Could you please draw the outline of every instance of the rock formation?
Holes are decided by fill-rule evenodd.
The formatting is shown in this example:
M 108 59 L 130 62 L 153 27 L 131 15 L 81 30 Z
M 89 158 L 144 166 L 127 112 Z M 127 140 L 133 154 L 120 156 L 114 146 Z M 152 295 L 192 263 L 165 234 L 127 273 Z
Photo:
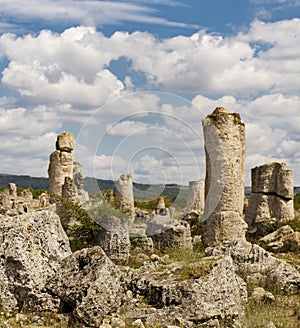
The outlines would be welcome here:
M 254 277 L 258 275 L 260 276 L 260 283 L 264 282 L 268 285 L 276 287 L 283 292 L 296 294 L 300 292 L 300 274 L 296 268 L 283 260 L 276 258 L 263 248 L 255 244 L 252 244 L 246 241 L 240 240 L 228 244 L 216 247 L 206 248 L 206 255 L 213 256 L 227 255 L 231 256 L 235 264 L 236 272 L 241 276 L 246 277 L 246 281 L 250 280 Z
M 244 185 L 245 163 L 245 127 L 238 113 L 230 113 L 222 107 L 217 107 L 214 112 L 206 117 L 202 122 L 204 134 L 206 161 L 205 200 L 204 214 L 202 219 L 204 222 L 204 232 L 203 236 L 204 242 L 208 245 L 214 245 L 239 239 L 245 239 L 245 233 L 247 226 L 242 217 L 244 201 Z
M 63 132 L 57 136 L 56 149 L 50 156 L 50 161 L 48 171 L 50 190 L 50 194 L 64 197 L 66 199 L 73 202 L 83 204 L 89 200 L 88 193 L 83 188 L 83 178 L 82 167 L 79 162 L 73 162 L 73 151 L 75 147 L 75 141 L 73 135 L 69 132 Z
M 200 179 L 202 180 L 190 181 L 189 182 L 189 186 L 187 202 L 186 210 L 185 210 L 187 214 L 194 212 L 200 216 L 203 213 L 205 200 L 205 184 L 204 180 Z
M 64 183 L 62 186 L 62 192 L 61 196 L 65 199 L 75 204 L 75 203 L 79 203 L 79 200 L 76 187 L 72 178 L 71 178 L 67 176 L 66 175 Z
M 192 242 L 190 226 L 187 221 L 181 220 L 175 220 L 169 219 L 164 216 L 157 216 L 150 218 L 147 222 L 146 235 L 151 237 L 156 248 L 163 250 L 169 247 L 183 247 L 188 249 L 192 249 Z
M 126 174 L 121 175 L 117 183 L 117 187 L 116 196 L 117 205 L 120 211 L 128 215 L 129 219 L 130 217 L 133 222 L 135 214 L 134 203 L 133 185 L 132 176 L 130 173 Z
M 89 199 L 89 195 L 88 194 L 84 189 L 84 180 L 82 166 L 79 162 L 75 161 L 74 163 L 73 161 L 73 177 L 77 192 L 78 197 L 81 204 L 82 204 L 86 203 Z
M 165 197 L 161 196 L 158 198 L 158 202 L 154 211 L 155 214 L 161 214 L 159 215 L 165 214 L 166 210 L 166 206 L 165 203 L 164 198 Z
M 247 296 L 246 285 L 240 277 L 235 274 L 233 262 L 230 257 L 216 258 L 205 258 L 198 262 L 193 263 L 190 267 L 183 268 L 179 263 L 163 267 L 165 269 L 155 272 L 155 268 L 142 267 L 134 273 L 129 284 L 129 288 L 134 295 L 141 295 L 146 298 L 148 306 L 148 312 L 146 316 L 136 305 L 131 308 L 124 308 L 123 312 L 125 317 L 131 316 L 133 311 L 135 313 L 134 317 L 141 318 L 145 318 L 147 326 L 155 327 L 162 323 L 168 322 L 169 324 L 184 327 L 222 327 L 222 323 L 226 320 L 233 323 L 244 310 L 247 300 Z M 189 279 L 182 279 L 182 270 L 190 270 L 196 274 Z
M 67 177 L 73 180 L 73 151 L 75 147 L 75 141 L 73 135 L 69 132 L 63 132 L 57 136 L 56 146 L 56 150 L 50 156 L 50 161 L 48 171 L 50 189 L 50 193 L 58 196 L 62 196 L 62 187 L 65 182 L 65 178 Z
M 120 273 L 116 266 L 113 264 L 100 247 L 96 246 L 97 247 L 82 249 L 63 259 L 60 264 L 60 269 L 49 282 L 47 286 L 48 291 L 53 295 L 63 300 L 66 307 L 73 312 L 75 318 L 88 327 L 100 327 L 105 315 L 117 310 L 121 303 L 123 290 L 120 281 Z
M 103 228 L 96 239 L 96 244 L 102 247 L 108 257 L 112 260 L 123 264 L 127 263 L 129 257 L 130 247 L 130 242 L 128 224 L 128 220 L 125 218 L 120 218 L 112 216 L 112 217 L 103 219 L 97 222 Z
M 14 216 L 20 214 L 26 213 L 30 211 L 30 207 L 33 202 L 33 197 L 31 191 L 28 189 L 24 189 L 18 196 L 17 192 L 17 186 L 13 183 L 9 183 L 7 188 L 0 194 L 0 212 L 1 214 L 5 214 L 10 216 Z
M 255 167 L 251 170 L 252 186 L 252 192 L 246 212 L 245 217 L 249 227 L 249 232 L 259 230 L 258 233 L 263 232 L 263 226 L 278 223 L 287 222 L 294 219 L 294 212 L 293 199 L 294 195 L 293 176 L 292 170 L 286 170 L 286 163 L 279 163 L 276 162 Z
M 284 225 L 275 231 L 265 236 L 259 240 L 261 244 L 267 246 L 267 248 L 273 252 L 292 252 L 299 253 L 300 249 L 300 233 L 299 231 L 295 231 L 288 225 Z
M 45 292 L 45 286 L 49 277 L 55 274 L 60 265 L 59 262 L 62 258 L 71 254 L 68 239 L 61 225 L 59 217 L 54 213 L 43 210 L 15 216 L 13 220 L 7 216 L 1 218 L 0 223 L 0 307 L 13 310 L 19 308 L 19 310 L 32 309 L 37 310 L 40 305 L 44 311 L 48 310 L 52 310 L 57 306 L 59 306 L 58 302 Z

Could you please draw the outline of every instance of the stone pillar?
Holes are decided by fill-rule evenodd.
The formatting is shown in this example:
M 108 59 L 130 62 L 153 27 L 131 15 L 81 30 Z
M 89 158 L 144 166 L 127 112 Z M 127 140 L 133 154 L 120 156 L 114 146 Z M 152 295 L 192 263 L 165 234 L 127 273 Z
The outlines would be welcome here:
M 132 176 L 130 173 L 126 174 L 121 175 L 117 183 L 116 202 L 117 200 L 118 207 L 120 211 L 126 214 L 131 218 L 134 219 L 135 214 L 134 207 L 134 202 L 133 185 Z
M 69 177 L 65 177 L 65 181 L 62 187 L 62 197 L 67 200 L 74 203 L 78 203 L 80 202 L 78 198 L 77 191 L 73 180 Z
M 12 199 L 17 199 L 17 187 L 15 183 L 9 183 L 8 186 L 9 193 Z
M 87 192 L 84 189 L 84 182 L 82 166 L 80 163 L 75 161 L 74 163 L 73 161 L 73 177 L 75 185 L 77 192 L 78 198 L 81 204 L 82 204 L 88 201 L 89 200 L 89 196 Z
M 56 150 L 50 156 L 50 161 L 48 171 L 50 189 L 50 193 L 54 195 L 62 196 L 62 186 L 64 185 L 66 177 L 73 179 L 73 151 L 75 147 L 75 141 L 73 135 L 69 132 L 63 132 L 57 136 L 56 146 Z
M 286 163 L 280 163 L 275 162 L 255 167 L 251 171 L 252 187 L 252 191 L 248 206 L 245 214 L 246 220 L 249 226 L 249 232 L 259 230 L 258 233 L 262 233 L 267 226 L 278 223 L 285 223 L 294 219 L 294 212 L 293 199 L 294 195 L 293 176 L 292 170 L 286 170 Z
M 214 112 L 206 117 L 202 122 L 204 135 L 206 159 L 205 201 L 204 216 L 201 218 L 204 223 L 203 241 L 210 246 L 230 242 L 239 239 L 245 239 L 245 234 L 247 226 L 242 217 L 244 201 L 244 185 L 245 163 L 245 127 L 238 113 L 230 113 L 225 108 L 217 107 Z
M 203 213 L 205 200 L 205 184 L 204 180 L 200 179 L 202 180 L 190 181 L 189 182 L 189 186 L 187 202 L 186 211 L 187 214 L 191 212 L 195 212 L 200 215 Z
M 164 213 L 166 212 L 166 208 L 164 198 L 165 197 L 161 196 L 158 198 L 158 202 L 155 209 L 155 214 L 159 214 Z

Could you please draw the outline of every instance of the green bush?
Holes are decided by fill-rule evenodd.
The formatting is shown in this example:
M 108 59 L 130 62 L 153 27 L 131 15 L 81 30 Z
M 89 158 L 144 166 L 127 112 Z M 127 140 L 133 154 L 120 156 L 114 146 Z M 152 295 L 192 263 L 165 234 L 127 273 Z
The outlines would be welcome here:
M 163 196 L 161 196 L 154 198 L 154 199 L 142 201 L 140 200 L 135 200 L 135 206 L 143 210 L 150 212 L 154 211 L 158 203 L 159 198 L 162 197 L 164 198 L 164 201 L 167 208 L 171 206 L 172 204 L 172 200 L 168 199 L 167 198 Z
M 62 225 L 68 236 L 70 241 L 70 245 L 73 252 L 87 247 L 92 246 L 96 238 L 102 229 L 90 216 L 87 211 L 83 209 L 80 205 L 61 198 L 56 197 L 56 201 L 58 208 L 58 213 L 60 217 Z

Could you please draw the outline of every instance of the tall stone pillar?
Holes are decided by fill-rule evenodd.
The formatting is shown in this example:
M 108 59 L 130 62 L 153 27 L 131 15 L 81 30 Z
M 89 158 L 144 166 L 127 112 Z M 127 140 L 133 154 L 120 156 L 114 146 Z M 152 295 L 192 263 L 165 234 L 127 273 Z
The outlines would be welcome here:
M 230 113 L 225 108 L 219 107 L 202 121 L 204 135 L 206 159 L 205 201 L 204 214 L 202 218 L 204 222 L 204 230 L 203 239 L 206 244 L 211 245 L 215 245 L 230 242 L 239 239 L 245 239 L 245 234 L 247 226 L 242 217 L 244 202 L 244 185 L 245 163 L 245 127 L 238 113 Z
M 69 132 L 63 132 L 57 136 L 56 146 L 56 150 L 50 156 L 50 161 L 48 171 L 50 189 L 50 193 L 54 195 L 62 196 L 62 187 L 65 182 L 65 178 L 67 177 L 73 180 L 73 151 L 75 147 L 75 141 L 73 135 Z
M 190 181 L 189 180 L 189 185 L 188 196 L 187 200 L 186 213 L 195 212 L 199 214 L 199 215 L 203 213 L 205 200 L 205 181 L 201 179 L 202 180 Z
M 117 200 L 118 207 L 120 211 L 126 214 L 131 218 L 134 219 L 135 213 L 134 208 L 134 204 L 133 183 L 132 176 L 130 173 L 126 174 L 121 175 L 117 183 L 116 202 Z

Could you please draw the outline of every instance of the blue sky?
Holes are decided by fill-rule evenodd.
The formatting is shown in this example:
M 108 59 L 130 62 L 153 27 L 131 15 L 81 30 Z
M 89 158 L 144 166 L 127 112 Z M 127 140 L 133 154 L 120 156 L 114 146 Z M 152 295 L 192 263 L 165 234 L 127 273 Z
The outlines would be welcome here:
M 223 106 L 232 111 L 238 111 L 246 124 L 247 142 L 247 161 L 246 184 L 250 184 L 250 167 L 273 161 L 287 162 L 288 168 L 294 169 L 295 183 L 300 185 L 300 93 L 300 0 L 251 0 L 247 1 L 217 0 L 180 1 L 176 0 L 146 1 L 50 0 L 17 0 L 0 0 L 0 99 L 1 163 L 0 172 L 38 176 L 47 176 L 49 154 L 53 151 L 57 133 L 68 130 L 74 134 L 77 144 L 75 156 L 83 165 L 86 175 L 107 179 L 117 179 L 120 174 L 131 171 L 135 181 L 158 183 L 183 183 L 205 177 L 205 166 L 201 120 L 218 106 Z

